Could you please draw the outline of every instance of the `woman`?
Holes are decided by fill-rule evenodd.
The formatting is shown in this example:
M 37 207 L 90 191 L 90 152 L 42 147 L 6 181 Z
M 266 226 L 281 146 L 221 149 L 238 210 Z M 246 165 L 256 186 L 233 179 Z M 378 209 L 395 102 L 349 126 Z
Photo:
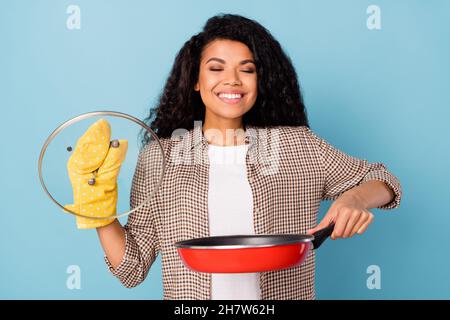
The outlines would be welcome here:
M 219 15 L 208 20 L 203 30 L 185 43 L 178 54 L 156 109 L 151 112 L 147 120 L 160 139 L 165 152 L 167 167 L 162 186 L 148 205 L 130 215 L 124 227 L 116 220 L 108 225 L 97 229 L 105 254 L 105 259 L 111 271 L 127 287 L 134 287 L 143 281 L 158 253 L 162 254 L 164 299 L 314 299 L 314 252 L 310 253 L 303 265 L 289 269 L 258 274 L 210 274 L 193 272 L 184 266 L 174 246 L 177 241 L 206 236 L 231 234 L 312 233 L 334 222 L 335 228 L 331 239 L 347 238 L 364 233 L 374 217 L 369 208 L 391 209 L 400 206 L 401 188 L 397 179 L 380 163 L 372 163 L 349 156 L 333 147 L 310 130 L 295 70 L 279 44 L 266 29 L 256 22 L 237 15 Z M 131 204 L 133 208 L 146 198 L 146 190 L 152 178 L 151 165 L 158 151 L 144 135 L 144 147 L 140 154 L 131 192 Z M 317 226 L 317 217 L 320 201 L 325 199 L 335 200 L 324 218 Z

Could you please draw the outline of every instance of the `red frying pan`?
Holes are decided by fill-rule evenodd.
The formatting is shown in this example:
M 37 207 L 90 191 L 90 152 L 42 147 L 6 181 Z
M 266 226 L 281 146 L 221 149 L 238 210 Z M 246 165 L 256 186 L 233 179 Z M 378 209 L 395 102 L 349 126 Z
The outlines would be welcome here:
M 249 273 L 280 270 L 297 266 L 304 262 L 310 249 L 317 249 L 332 233 L 334 229 L 334 222 L 327 227 L 318 231 L 312 235 L 303 234 L 293 235 L 289 234 L 273 235 L 248 235 L 218 236 L 192 239 L 178 242 L 175 245 L 181 258 L 185 265 L 193 271 L 211 273 Z

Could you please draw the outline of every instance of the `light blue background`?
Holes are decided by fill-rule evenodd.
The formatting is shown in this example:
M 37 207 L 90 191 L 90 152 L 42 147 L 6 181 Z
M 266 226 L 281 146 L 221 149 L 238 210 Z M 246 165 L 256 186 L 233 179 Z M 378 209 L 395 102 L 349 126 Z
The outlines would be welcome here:
M 162 299 L 161 263 L 158 257 L 145 282 L 132 290 L 124 288 L 108 271 L 103 261 L 103 253 L 95 231 L 80 231 L 76 229 L 73 218 L 63 214 L 45 195 L 38 181 L 37 162 L 42 144 L 53 129 L 62 122 L 81 113 L 102 109 L 122 111 L 142 119 L 155 103 L 172 65 L 175 54 L 190 36 L 198 32 L 209 17 L 221 12 L 242 14 L 261 22 L 279 40 L 297 68 L 312 129 L 335 146 L 354 156 L 384 163 L 401 181 L 404 193 L 401 207 L 393 211 L 372 210 L 377 218 L 364 235 L 345 240 L 327 241 L 318 253 L 316 281 L 318 299 L 450 299 L 450 213 L 447 206 L 449 173 L 450 97 L 450 1 L 383 1 L 346 0 L 342 1 L 228 1 L 222 4 L 216 1 L 55 1 L 0 1 L 0 96 L 1 120 L 0 239 L 0 298 L 53 299 Z M 366 26 L 367 8 L 371 3 L 381 7 L 382 29 L 370 31 Z M 81 7 L 81 30 L 66 29 L 67 7 L 73 3 Z M 81 290 L 69 290 L 66 286 L 68 265 L 78 265 L 81 269 Z M 381 290 L 368 290 L 366 268 L 377 264 L 381 269 Z M 323 203 L 322 215 L 331 203 Z

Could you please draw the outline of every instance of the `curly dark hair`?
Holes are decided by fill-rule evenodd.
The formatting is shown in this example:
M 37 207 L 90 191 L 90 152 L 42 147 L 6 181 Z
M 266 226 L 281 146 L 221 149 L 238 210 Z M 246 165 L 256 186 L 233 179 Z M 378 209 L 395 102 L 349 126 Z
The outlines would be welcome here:
M 239 15 L 229 14 L 219 14 L 209 19 L 201 32 L 193 36 L 185 43 L 176 56 L 175 61 L 162 93 L 159 98 L 158 106 L 150 110 L 149 116 L 144 120 L 156 134 L 160 138 L 170 137 L 175 129 L 181 128 L 189 130 L 194 127 L 194 121 L 204 121 L 205 108 L 199 92 L 193 89 L 198 80 L 201 54 L 204 47 L 213 40 L 222 39 L 238 41 L 245 44 L 252 53 L 256 65 L 258 94 L 254 105 L 243 117 L 243 125 L 250 125 L 258 127 L 267 127 L 284 125 L 295 126 L 309 126 L 306 111 L 295 70 L 289 57 L 285 54 L 278 41 L 259 23 Z M 145 132 L 142 142 L 145 146 L 150 140 L 149 134 Z

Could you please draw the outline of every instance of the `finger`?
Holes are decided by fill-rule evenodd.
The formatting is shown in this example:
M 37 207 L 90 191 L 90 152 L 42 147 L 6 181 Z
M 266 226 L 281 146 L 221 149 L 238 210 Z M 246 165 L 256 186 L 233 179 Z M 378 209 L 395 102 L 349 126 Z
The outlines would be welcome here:
M 98 171 L 98 176 L 101 176 L 109 172 L 113 172 L 117 173 L 122 163 L 125 159 L 126 154 L 128 146 L 128 140 L 119 140 L 119 145 L 116 147 L 110 147 L 107 155 L 103 163 L 100 167 Z
M 357 232 L 364 224 L 366 222 L 369 220 L 371 213 L 369 212 L 364 212 L 366 213 L 362 214 L 360 218 L 353 228 L 352 232 L 351 233 L 351 237 L 353 237 Z
M 108 152 L 110 136 L 110 125 L 106 120 L 100 119 L 89 127 L 87 131 L 78 139 L 75 149 L 68 162 L 68 168 L 75 171 L 80 174 L 84 174 L 95 171 L 103 162 Z
M 373 219 L 373 214 L 361 227 L 357 232 L 358 234 L 362 234 L 367 230 L 368 226 L 372 223 Z
M 348 238 L 350 236 L 354 226 L 359 220 L 361 216 L 362 212 L 360 211 L 353 211 L 350 215 L 350 217 L 348 221 L 347 222 L 347 226 L 346 224 L 345 229 L 342 237 L 344 238 Z
M 333 233 L 332 233 L 331 237 L 333 240 L 339 238 L 341 238 L 345 230 L 345 228 L 350 217 L 350 212 L 346 210 L 341 210 L 337 216 Z
M 328 212 L 318 225 L 312 229 L 308 230 L 307 232 L 308 234 L 312 234 L 328 226 L 334 221 L 335 217 L 336 216 L 332 213 Z

